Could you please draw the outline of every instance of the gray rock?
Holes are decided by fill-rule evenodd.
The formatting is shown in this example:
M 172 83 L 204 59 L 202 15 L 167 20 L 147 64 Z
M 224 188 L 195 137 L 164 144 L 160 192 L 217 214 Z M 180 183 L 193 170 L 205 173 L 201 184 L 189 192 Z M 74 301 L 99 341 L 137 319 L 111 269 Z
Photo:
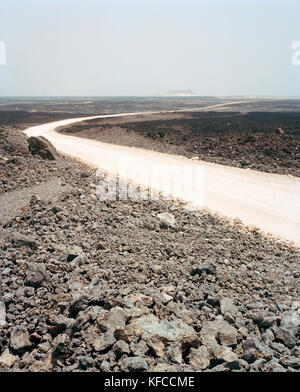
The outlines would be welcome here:
M 9 349 L 7 349 L 1 354 L 0 359 L 0 368 L 6 369 L 10 368 L 14 365 L 17 360 L 17 357 L 13 355 L 9 352 Z
M 22 235 L 17 233 L 12 236 L 11 242 L 17 247 L 26 246 L 32 249 L 36 249 L 39 247 L 39 243 L 33 238 L 29 236 Z
M 103 360 L 100 366 L 100 369 L 104 372 L 109 372 L 111 369 L 110 362 L 106 361 L 108 360 Z
M 175 217 L 171 214 L 167 212 L 156 215 L 159 217 L 160 225 L 162 228 L 175 227 Z
M 120 355 L 120 356 L 124 354 L 130 354 L 130 348 L 128 344 L 124 341 L 123 340 L 119 340 L 115 343 L 114 347 L 114 351 Z
M 2 301 L 5 302 L 3 303 L 7 305 L 11 303 L 12 302 L 13 302 L 14 297 L 12 293 L 7 293 L 2 296 Z
M 120 366 L 121 364 L 121 370 L 125 372 L 135 372 L 144 371 L 148 370 L 148 365 L 144 358 L 138 357 L 128 357 L 130 358 L 125 358 L 121 361 Z
M 131 342 L 130 345 L 130 349 L 131 353 L 135 356 L 142 356 L 142 357 L 146 355 L 146 354 L 149 350 L 149 348 L 147 344 L 144 340 L 141 340 L 137 343 Z
M 292 355 L 300 359 L 300 347 L 295 347 L 294 349 L 293 347 L 292 354 Z
M 285 354 L 289 353 L 289 350 L 284 344 L 276 342 L 271 342 L 269 346 L 270 346 L 270 348 L 276 351 L 282 355 Z
M 126 323 L 127 317 L 125 310 L 123 308 L 116 306 L 118 307 L 111 308 L 106 322 L 106 326 L 107 330 L 110 334 L 114 334 L 114 333 L 117 328 L 124 327 Z
M 300 359 L 290 356 L 286 356 L 288 357 L 281 357 L 280 360 L 280 364 L 284 366 L 285 367 L 291 367 L 295 369 L 300 369 Z
M 300 309 L 294 309 L 296 310 L 288 311 L 283 313 L 282 316 L 280 324 L 280 328 L 287 330 L 294 336 L 295 336 L 300 333 Z
M 0 327 L 2 327 L 6 325 L 6 308 L 5 303 L 0 301 Z
M 51 346 L 49 342 L 43 342 L 45 343 L 40 343 L 38 347 L 38 350 L 42 353 L 47 353 L 49 350 L 50 352 Z
M 189 364 L 193 366 L 194 368 L 203 370 L 209 367 L 211 358 L 209 353 L 206 347 L 204 346 L 200 346 L 200 347 L 196 349 L 191 347 L 190 352 L 188 357 L 189 363 Z
M 152 264 L 151 269 L 155 274 L 160 275 L 162 274 L 163 269 L 161 265 L 155 265 L 157 264 L 153 265 Z
M 72 317 L 80 312 L 84 311 L 87 307 L 89 298 L 87 294 L 82 292 L 74 292 L 73 294 L 72 292 L 72 297 L 70 303 L 70 316 Z M 81 312 L 78 319 L 77 317 L 76 323 L 83 322 L 87 321 L 89 319 L 89 315 L 87 314 L 83 315 Z M 81 320 L 83 316 L 84 320 Z
M 191 273 L 192 276 L 198 275 L 202 275 L 204 272 L 208 274 L 215 274 L 216 270 L 216 266 L 215 264 L 211 262 L 209 262 L 201 264 L 192 270 Z
M 271 329 L 267 329 L 263 335 L 262 333 L 262 337 L 265 342 L 265 343 L 269 345 L 270 343 L 274 341 L 275 337 L 275 336 Z
M 164 305 L 173 300 L 173 297 L 164 292 L 160 292 L 162 293 L 157 293 L 153 296 L 153 300 L 158 304 L 164 304 Z
M 21 354 L 27 350 L 31 348 L 32 344 L 29 339 L 29 334 L 26 328 L 22 326 L 16 326 L 12 328 L 10 338 L 10 348 L 16 353 Z
M 84 370 L 85 370 L 93 365 L 93 359 L 91 357 L 87 356 L 86 356 L 80 355 L 82 356 L 78 356 L 77 359 L 79 363 L 79 367 Z
M 270 360 L 274 355 L 274 353 L 272 349 L 271 349 L 266 345 L 259 341 L 259 340 L 256 336 L 252 335 L 246 339 L 243 344 L 243 348 L 244 352 L 243 358 L 249 362 L 253 362 L 257 359 L 262 357 L 268 360 Z
M 250 371 L 254 372 L 263 371 L 263 368 L 266 362 L 266 360 L 262 358 L 255 360 L 255 362 L 253 362 L 250 366 Z
M 52 347 L 53 353 L 53 357 L 56 358 L 56 357 L 63 358 L 67 357 L 69 354 L 70 337 L 66 334 L 59 334 L 53 341 Z
M 44 265 L 43 264 L 35 263 L 30 263 L 27 268 L 25 283 L 26 285 L 34 287 L 38 287 L 41 286 L 44 281 L 46 277 L 46 269 Z
M 93 343 L 93 348 L 96 352 L 103 353 L 104 353 L 110 350 L 116 341 L 116 339 L 111 335 L 106 333 L 96 338 Z
M 272 330 L 275 335 L 276 339 L 282 342 L 285 346 L 289 348 L 293 348 L 296 344 L 296 342 L 297 342 L 292 330 L 287 329 L 283 328 L 273 327 Z
M 238 316 L 239 312 L 238 308 L 234 305 L 234 301 L 230 298 L 226 297 L 221 299 L 220 302 L 221 313 L 224 315 L 227 314 L 231 315 L 234 319 Z
M 179 347 L 177 346 L 169 346 L 166 351 L 167 355 L 169 359 L 172 363 L 181 364 L 182 362 L 182 353 Z
M 255 312 L 248 313 L 248 314 L 256 324 L 260 327 L 264 328 L 268 328 L 275 324 L 277 320 L 277 317 L 273 314 L 269 312 L 257 311 L 253 311 Z
M 263 369 L 264 372 L 286 372 L 286 369 L 282 366 L 280 365 L 278 360 L 274 358 L 267 363 L 265 365 Z
M 205 345 L 212 359 L 214 359 L 228 363 L 232 363 L 238 361 L 238 356 L 234 351 L 233 353 L 232 349 L 226 346 L 221 345 L 215 342 L 209 342 Z
M 208 321 L 204 323 L 200 333 L 202 344 L 206 345 L 208 343 L 217 343 L 217 338 L 221 343 L 222 345 L 233 346 L 237 344 L 238 331 L 232 326 L 228 322 L 221 320 L 215 320 L 213 321 Z
M 70 249 L 68 253 L 67 260 L 68 262 L 72 262 L 75 259 L 79 257 L 83 257 L 84 255 L 82 248 L 81 248 L 77 246 L 73 246 L 72 249 Z M 77 261 L 79 260 L 76 260 L 76 264 L 81 264 Z
M 194 329 L 183 322 L 179 319 L 173 321 L 163 320 L 159 320 L 155 315 L 151 314 L 150 315 L 146 315 L 133 320 L 129 325 L 116 330 L 116 336 L 119 338 L 129 342 L 140 337 L 146 341 L 156 337 L 163 341 L 174 342 L 189 342 L 198 340 L 197 335 Z
M 55 336 L 69 328 L 70 328 L 74 325 L 76 321 L 73 319 L 66 317 L 62 315 L 51 315 L 48 319 L 49 326 L 48 329 L 49 333 L 53 336 Z

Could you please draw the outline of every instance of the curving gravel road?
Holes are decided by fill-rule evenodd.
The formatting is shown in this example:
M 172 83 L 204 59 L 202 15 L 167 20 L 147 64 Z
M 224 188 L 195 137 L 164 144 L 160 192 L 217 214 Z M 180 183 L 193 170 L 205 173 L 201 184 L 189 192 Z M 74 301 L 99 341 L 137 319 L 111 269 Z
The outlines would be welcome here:
M 32 127 L 24 131 L 27 136 L 45 136 L 60 152 L 79 158 L 88 163 L 95 166 L 144 186 L 190 203 L 191 208 L 207 208 L 232 218 L 239 218 L 244 224 L 257 226 L 267 233 L 292 241 L 298 246 L 300 245 L 300 179 L 295 177 L 264 173 L 246 169 L 240 169 L 199 161 L 195 161 L 182 157 L 129 147 L 119 146 L 81 138 L 59 134 L 54 129 L 89 119 L 145 114 L 164 113 L 166 112 L 140 112 L 138 113 L 126 113 L 76 118 L 59 121 Z M 240 103 L 242 102 L 232 102 L 192 110 L 201 110 Z M 175 112 L 191 111 L 191 109 L 182 109 Z M 134 196 L 139 197 L 137 189 Z

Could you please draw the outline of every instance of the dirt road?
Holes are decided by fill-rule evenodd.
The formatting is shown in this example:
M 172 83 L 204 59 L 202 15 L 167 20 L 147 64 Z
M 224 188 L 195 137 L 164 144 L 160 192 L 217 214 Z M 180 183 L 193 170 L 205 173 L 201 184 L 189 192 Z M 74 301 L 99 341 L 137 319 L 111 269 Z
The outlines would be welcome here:
M 173 197 L 178 197 L 191 204 L 192 208 L 208 208 L 231 218 L 239 218 L 244 224 L 257 226 L 266 232 L 294 242 L 300 246 L 300 179 L 294 177 L 263 173 L 254 171 L 207 163 L 202 161 L 195 161 L 182 157 L 145 150 L 114 145 L 60 134 L 55 131 L 56 127 L 64 126 L 88 119 L 135 115 L 145 113 L 123 113 L 121 114 L 96 116 L 63 120 L 33 127 L 23 131 L 29 136 L 42 135 L 50 140 L 59 151 L 81 159 L 88 163 L 145 186 Z M 105 190 L 98 189 L 104 197 L 113 198 L 115 190 L 110 188 L 109 193 L 105 195 Z M 221 104 L 199 109 L 204 110 L 230 104 Z M 131 193 L 135 197 L 142 197 L 138 190 Z

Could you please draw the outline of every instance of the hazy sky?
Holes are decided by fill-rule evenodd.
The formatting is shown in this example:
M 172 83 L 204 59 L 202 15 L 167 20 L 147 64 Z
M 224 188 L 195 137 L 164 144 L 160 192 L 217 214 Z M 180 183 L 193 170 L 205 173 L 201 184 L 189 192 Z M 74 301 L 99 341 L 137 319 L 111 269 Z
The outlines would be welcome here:
M 191 89 L 202 95 L 271 95 L 300 96 L 300 67 L 292 64 L 292 43 L 300 40 L 300 0 L 0 0 L 0 40 L 6 44 L 6 66 L 0 65 L 0 96 L 16 95 L 20 96 L 69 95 L 101 96 L 116 95 L 156 95 L 171 90 Z

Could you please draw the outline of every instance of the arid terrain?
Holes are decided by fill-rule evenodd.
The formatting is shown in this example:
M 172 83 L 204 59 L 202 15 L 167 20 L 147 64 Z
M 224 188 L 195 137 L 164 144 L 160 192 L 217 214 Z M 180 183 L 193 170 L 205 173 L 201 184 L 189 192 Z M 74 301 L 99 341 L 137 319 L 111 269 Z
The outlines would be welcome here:
M 197 157 L 204 161 L 243 168 L 249 168 L 266 172 L 282 174 L 300 177 L 300 112 L 287 113 L 283 112 L 218 112 L 212 111 L 210 112 L 202 112 L 180 113 L 164 115 L 143 115 L 127 118 L 97 119 L 75 124 L 71 127 L 62 128 L 61 132 L 114 144 L 137 147 L 171 154 L 182 155 L 190 158 Z M 282 129 L 282 134 L 278 129 Z
M 62 110 L 60 104 L 55 105 L 58 112 L 41 110 L 42 103 L 7 108 L 7 101 L 0 116 L 0 368 L 4 371 L 80 371 L 240 371 L 245 372 L 300 371 L 300 336 L 299 269 L 300 251 L 290 243 L 271 236 L 265 236 L 258 228 L 250 228 L 235 220 L 225 219 L 205 210 L 189 212 L 183 203 L 162 200 L 142 201 L 100 201 L 96 195 L 96 187 L 108 179 L 81 162 L 59 154 L 51 161 L 29 151 L 27 137 L 20 131 L 31 125 L 99 112 L 76 109 L 72 115 L 70 108 Z M 226 112 L 174 114 L 126 119 L 100 120 L 75 125 L 60 131 L 111 143 L 136 146 L 190 157 L 198 155 L 203 160 L 299 177 L 299 128 L 300 116 L 292 104 L 291 113 L 256 113 L 239 113 L 240 109 L 227 107 Z M 283 128 L 284 134 L 278 133 L 277 128 Z M 30 114 L 20 115 L 21 109 Z

